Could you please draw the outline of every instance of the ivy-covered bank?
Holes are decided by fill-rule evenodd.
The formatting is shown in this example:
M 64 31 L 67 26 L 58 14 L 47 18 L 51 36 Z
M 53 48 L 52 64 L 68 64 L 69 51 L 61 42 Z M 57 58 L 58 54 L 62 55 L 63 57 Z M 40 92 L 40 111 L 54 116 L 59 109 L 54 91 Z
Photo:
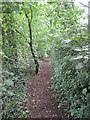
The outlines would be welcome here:
M 1 7 L 2 5 L 2 12 L 0 20 L 1 24 L 2 31 L 2 35 L 0 39 L 0 42 L 2 47 L 2 51 L 0 51 L 0 55 L 2 56 L 2 81 L 0 85 L 2 86 L 0 93 L 2 94 L 2 112 L 0 113 L 0 117 L 1 115 L 3 120 L 4 119 L 25 118 L 30 117 L 30 114 L 28 106 L 28 101 L 27 92 L 28 87 L 27 83 L 31 83 L 32 77 L 36 75 L 35 74 L 39 73 L 40 66 L 39 63 L 43 60 L 47 50 L 48 50 L 47 46 L 48 36 L 48 28 L 46 24 L 44 23 L 45 21 L 45 16 L 44 12 L 46 11 L 46 5 L 42 4 L 40 4 L 37 2 L 2 2 Z
M 25 52 L 22 50 L 25 49 L 27 53 L 28 50 L 30 49 L 26 49 L 26 45 L 24 44 L 23 48 L 22 45 L 24 42 L 24 41 L 23 37 L 18 35 L 15 30 L 16 28 L 16 13 L 19 9 L 19 4 L 17 3 L 14 4 L 9 2 L 10 3 L 4 3 L 6 2 L 2 3 L 2 19 L 0 19 L 2 22 L 1 26 L 2 28 L 2 40 L 1 38 L 2 52 L 0 53 L 2 56 L 2 113 L 0 113 L 0 116 L 1 114 L 3 120 L 9 119 L 20 118 L 26 118 L 29 111 L 27 105 L 28 100 L 27 95 L 27 85 L 25 84 L 27 77 L 25 70 L 27 66 L 28 65 L 25 65 L 29 63 L 27 59 L 29 58 L 29 57 L 25 59 Z M 27 55 L 30 56 L 30 54 Z M 22 43 L 21 41 L 22 38 Z
M 59 103 L 58 107 L 61 108 L 63 108 L 67 111 L 65 112 L 69 112 L 69 117 L 77 118 L 90 118 L 90 93 L 90 82 L 89 78 L 90 76 L 88 66 L 88 62 L 89 58 L 88 57 L 89 53 L 88 48 L 88 34 L 87 25 L 89 24 L 85 24 L 81 22 L 81 19 L 85 19 L 83 16 L 84 11 L 83 11 L 76 6 L 77 7 L 72 8 L 72 5 L 68 3 L 62 3 L 58 2 L 55 10 L 55 14 L 57 17 L 57 19 L 54 19 L 54 21 L 55 25 L 52 27 L 55 34 L 54 36 L 51 57 L 51 65 L 53 69 L 53 78 L 52 76 L 53 81 L 52 88 L 54 95 L 56 99 Z M 50 34 L 52 31 L 51 29 Z

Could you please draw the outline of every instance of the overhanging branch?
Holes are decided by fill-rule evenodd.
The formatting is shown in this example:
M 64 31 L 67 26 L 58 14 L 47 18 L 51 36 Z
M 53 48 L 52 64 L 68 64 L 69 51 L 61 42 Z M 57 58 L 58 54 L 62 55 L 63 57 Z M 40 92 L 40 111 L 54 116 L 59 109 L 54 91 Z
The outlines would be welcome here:
M 88 5 L 84 5 L 83 3 L 79 2 L 79 3 L 85 7 L 86 7 L 90 8 Z
M 15 28 L 15 31 L 24 37 L 27 43 L 29 43 L 26 37 L 19 31 Z

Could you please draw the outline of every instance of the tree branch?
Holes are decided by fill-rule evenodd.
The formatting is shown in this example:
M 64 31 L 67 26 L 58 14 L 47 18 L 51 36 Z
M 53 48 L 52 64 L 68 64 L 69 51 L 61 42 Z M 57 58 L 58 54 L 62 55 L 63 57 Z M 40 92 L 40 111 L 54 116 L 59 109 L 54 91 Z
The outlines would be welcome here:
M 25 38 L 26 42 L 28 42 L 29 43 L 26 37 L 19 31 L 15 28 L 14 28 L 16 32 L 23 36 Z
M 71 0 L 72 9 L 74 10 L 74 2 L 75 1 Z
M 86 7 L 90 8 L 88 5 L 84 5 L 83 3 L 79 2 L 79 3 L 85 7 Z

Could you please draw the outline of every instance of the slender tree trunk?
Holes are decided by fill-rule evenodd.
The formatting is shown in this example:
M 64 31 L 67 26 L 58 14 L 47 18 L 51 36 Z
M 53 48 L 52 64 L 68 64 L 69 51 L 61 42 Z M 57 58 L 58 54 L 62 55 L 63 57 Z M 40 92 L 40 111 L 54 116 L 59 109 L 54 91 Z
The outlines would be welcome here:
M 25 12 L 25 16 L 26 16 L 28 20 L 28 24 L 30 37 L 30 42 L 29 42 L 31 53 L 33 57 L 35 65 L 35 70 L 36 76 L 39 70 L 39 64 L 37 60 L 33 49 L 32 42 L 32 31 L 31 27 L 32 15 L 32 9 L 31 12 L 31 21 L 29 18 L 27 14 Z

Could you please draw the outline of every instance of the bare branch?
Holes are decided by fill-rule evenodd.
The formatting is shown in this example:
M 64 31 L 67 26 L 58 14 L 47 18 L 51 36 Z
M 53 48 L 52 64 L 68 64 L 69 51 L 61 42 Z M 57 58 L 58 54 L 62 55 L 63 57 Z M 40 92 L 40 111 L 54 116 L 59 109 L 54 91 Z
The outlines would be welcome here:
M 14 29 L 14 30 L 25 38 L 26 42 L 28 42 L 29 43 L 26 37 L 19 31 L 15 28 Z
M 88 5 L 84 5 L 83 3 L 79 2 L 79 3 L 85 7 L 86 7 L 90 8 Z
M 24 37 L 27 43 L 29 43 L 27 39 L 21 32 L 17 30 L 18 29 L 14 27 L 14 29 L 16 32 Z M 10 23 L 10 24 L 12 27 L 14 26 Z M 16 24 L 17 24 L 17 23 L 16 22 Z
M 71 0 L 71 2 L 70 2 L 72 6 L 73 11 L 74 9 L 74 2 L 75 1 Z

